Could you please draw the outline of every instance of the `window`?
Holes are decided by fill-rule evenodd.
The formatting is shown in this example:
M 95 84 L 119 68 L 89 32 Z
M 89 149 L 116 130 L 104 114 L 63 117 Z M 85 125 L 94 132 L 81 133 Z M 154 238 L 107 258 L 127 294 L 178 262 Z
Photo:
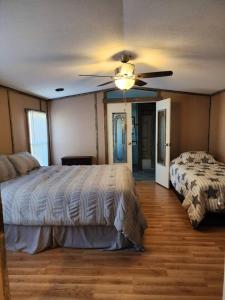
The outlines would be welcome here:
M 38 111 L 30 110 L 28 110 L 27 113 L 28 119 L 29 137 L 30 149 L 31 153 L 39 162 L 41 166 L 48 166 L 49 157 L 48 150 L 48 134 L 47 121 L 47 117 L 46 113 Z

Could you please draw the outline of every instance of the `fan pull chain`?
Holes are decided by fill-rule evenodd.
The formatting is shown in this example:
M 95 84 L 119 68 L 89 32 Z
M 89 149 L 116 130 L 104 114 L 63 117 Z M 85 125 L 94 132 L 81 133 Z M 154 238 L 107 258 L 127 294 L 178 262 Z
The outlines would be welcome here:
M 126 94 L 126 90 L 123 90 L 123 99 L 125 104 L 124 111 L 125 113 L 126 111 L 127 101 Z

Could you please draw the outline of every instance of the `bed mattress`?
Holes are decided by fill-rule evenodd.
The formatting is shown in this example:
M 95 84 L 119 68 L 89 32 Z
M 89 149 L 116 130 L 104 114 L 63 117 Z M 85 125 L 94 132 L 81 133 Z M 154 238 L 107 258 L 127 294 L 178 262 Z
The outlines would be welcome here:
M 138 248 L 142 246 L 142 239 L 143 233 L 147 225 L 139 204 L 136 193 L 133 178 L 128 168 L 123 165 L 102 165 L 98 166 L 59 166 L 43 167 L 28 174 L 6 182 L 1 184 L 1 192 L 3 208 L 4 225 L 32 226 L 107 226 L 114 227 L 116 231 L 121 233 Z
M 183 206 L 186 209 L 192 225 L 196 229 L 200 223 L 208 212 L 214 212 L 225 213 L 225 164 L 217 162 L 213 163 L 201 162 L 196 163 L 192 161 L 184 163 L 180 157 L 172 161 L 170 169 L 170 176 L 171 182 L 176 191 L 184 197 Z

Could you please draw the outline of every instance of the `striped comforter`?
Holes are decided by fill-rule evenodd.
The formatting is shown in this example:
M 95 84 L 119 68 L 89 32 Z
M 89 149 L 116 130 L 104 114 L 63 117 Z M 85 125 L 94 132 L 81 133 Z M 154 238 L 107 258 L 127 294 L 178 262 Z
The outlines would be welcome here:
M 5 224 L 26 225 L 41 225 L 72 226 L 99 225 L 110 226 L 114 225 L 117 230 L 122 232 L 127 238 L 137 246 L 141 246 L 142 235 L 147 225 L 139 205 L 137 198 L 133 179 L 131 173 L 128 168 L 121 165 L 102 165 L 100 166 L 59 166 L 43 167 L 37 170 L 31 172 L 27 175 L 2 183 L 1 188 L 4 222 Z
M 203 219 L 207 212 L 221 212 L 225 213 L 225 164 L 222 164 L 215 161 L 215 163 L 204 163 L 200 162 L 196 163 L 192 162 L 188 163 L 184 163 L 180 157 L 172 161 L 170 169 L 170 178 L 173 185 L 177 192 L 183 196 L 184 196 L 183 206 L 187 211 L 189 217 L 193 227 L 196 228 Z

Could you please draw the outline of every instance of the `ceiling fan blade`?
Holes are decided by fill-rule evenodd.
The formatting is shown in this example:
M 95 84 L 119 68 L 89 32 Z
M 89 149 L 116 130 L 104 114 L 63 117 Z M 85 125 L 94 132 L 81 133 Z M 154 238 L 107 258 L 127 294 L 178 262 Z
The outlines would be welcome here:
M 147 83 L 141 80 L 137 79 L 136 78 L 135 83 L 134 85 L 141 86 L 145 86 Z
M 158 72 L 154 72 L 142 73 L 137 74 L 137 77 L 140 78 L 153 78 L 157 77 L 172 76 L 173 74 L 173 72 L 171 71 L 162 71 Z
M 98 85 L 96 86 L 100 86 L 98 87 L 102 86 L 115 82 L 113 81 L 109 81 Z
M 102 77 L 113 78 L 113 76 L 103 75 L 86 75 L 80 74 L 77 76 L 84 77 L 84 76 L 91 77 Z

